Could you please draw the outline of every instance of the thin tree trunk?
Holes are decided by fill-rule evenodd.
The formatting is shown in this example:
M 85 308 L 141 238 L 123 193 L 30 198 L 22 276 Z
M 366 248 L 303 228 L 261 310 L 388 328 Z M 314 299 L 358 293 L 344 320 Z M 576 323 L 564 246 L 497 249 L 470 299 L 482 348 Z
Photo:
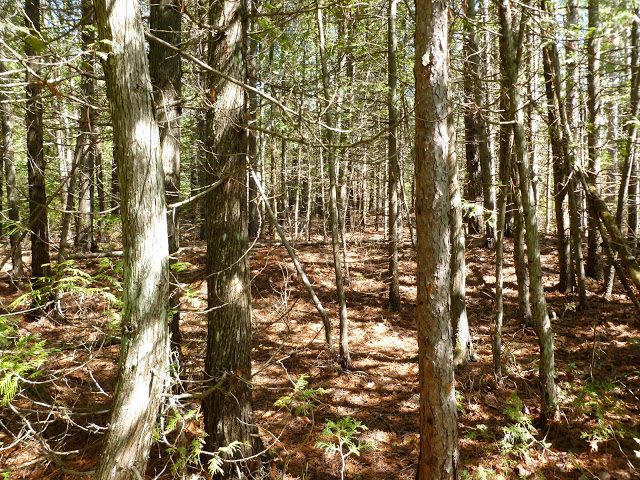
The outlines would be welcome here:
M 597 213 L 611 239 L 609 242 L 615 249 L 621 260 L 622 264 L 635 286 L 640 292 L 640 265 L 626 243 L 625 239 L 617 225 L 614 217 L 609 211 L 606 204 L 602 199 L 598 190 L 580 166 L 576 164 L 575 168 L 586 191 L 591 205 Z
M 464 129 L 465 137 L 464 142 L 465 148 L 467 180 L 465 184 L 464 195 L 472 208 L 466 216 L 466 220 L 469 231 L 473 233 L 479 233 L 483 227 L 484 217 L 482 210 L 478 208 L 483 200 L 483 186 L 480 155 L 478 122 L 479 118 L 477 111 L 480 105 L 475 103 L 475 84 L 480 68 L 479 61 L 480 61 L 475 32 L 476 27 L 475 23 L 476 9 L 475 1 L 469 1 L 466 6 L 466 13 L 469 21 L 467 23 L 463 48 L 464 64 L 463 88 L 464 92 Z
M 579 204 L 576 181 L 570 174 L 572 167 L 576 162 L 575 143 L 568 113 L 561 95 L 560 66 L 556 44 L 549 44 L 543 51 L 544 61 L 549 71 L 549 77 L 551 82 L 552 96 L 554 100 L 554 109 L 557 113 L 559 123 L 562 127 L 561 146 L 562 157 L 564 161 L 562 166 L 569 206 L 570 230 L 572 248 L 575 268 L 571 271 L 570 276 L 573 287 L 574 274 L 577 279 L 577 283 L 580 306 L 586 309 L 587 303 L 585 281 L 585 267 L 582 249 L 582 230 L 580 226 L 581 211 L 578 206 Z
M 178 202 L 180 198 L 180 139 L 181 93 L 181 76 L 180 55 L 153 41 L 149 46 L 150 75 L 154 90 L 155 111 L 159 129 L 166 201 L 168 205 Z M 150 7 L 150 29 L 152 34 L 176 47 L 180 44 L 182 4 L 179 0 L 155 0 Z M 179 307 L 180 301 L 179 287 L 173 282 L 170 289 L 169 300 L 172 350 L 181 351 L 181 341 Z M 180 245 L 180 228 L 179 209 L 173 208 L 167 214 L 167 221 L 170 262 L 170 267 L 178 262 L 177 255 Z
M 635 144 L 637 140 L 637 123 L 634 121 L 640 112 L 640 21 L 637 16 L 640 15 L 640 9 L 635 9 L 635 13 L 631 33 L 631 85 L 629 111 L 629 117 L 631 121 L 628 123 L 626 145 L 624 151 L 624 159 L 621 174 L 621 178 L 617 201 L 617 207 L 615 217 L 615 222 L 617 227 L 621 232 L 624 216 L 624 210 L 629 194 L 629 189 L 630 181 L 633 171 Z M 606 296 L 610 295 L 613 283 L 613 267 L 609 273 L 605 287 Z
M 80 106 L 78 114 L 78 125 L 79 135 L 77 139 L 77 151 L 80 155 L 77 169 L 78 199 L 77 205 L 79 212 L 76 218 L 76 224 L 77 234 L 75 240 L 75 249 L 82 253 L 87 253 L 92 249 L 93 237 L 93 207 L 91 199 L 91 193 L 94 181 L 95 145 L 93 130 L 96 114 L 95 110 L 92 106 L 95 102 L 94 58 L 92 53 L 88 53 L 82 64 L 81 91 L 85 103 Z M 83 50 L 89 52 L 95 42 L 93 30 L 89 26 L 95 22 L 91 0 L 82 0 L 80 7 L 84 23 L 81 35 Z
M 540 249 L 534 198 L 530 175 L 530 170 L 521 102 L 517 84 L 520 52 L 522 48 L 522 35 L 518 46 L 513 36 L 511 7 L 508 0 L 502 0 L 498 3 L 502 36 L 500 44 L 500 51 L 503 68 L 503 89 L 507 91 L 508 99 L 508 114 L 513 123 L 514 147 L 519 175 L 519 182 L 522 195 L 522 203 L 526 234 L 525 238 L 527 246 L 533 316 L 540 345 L 540 363 L 539 378 L 542 401 L 542 418 L 546 420 L 556 420 L 559 414 L 554 376 L 554 358 L 553 335 L 545 300 L 540 259 Z M 526 22 L 526 13 L 523 12 L 522 22 Z M 519 32 L 523 31 L 523 23 Z
M 525 233 L 522 202 L 520 192 L 516 189 L 513 193 L 513 204 L 515 205 L 514 220 L 514 264 L 517 278 L 518 300 L 519 309 L 523 324 L 533 326 L 533 319 L 530 302 L 530 289 L 525 248 Z M 517 170 L 513 175 L 514 179 L 518 179 Z
M 389 205 L 389 235 L 388 239 L 389 261 L 388 275 L 389 279 L 389 309 L 396 312 L 400 310 L 401 306 L 398 271 L 398 187 L 400 172 L 398 161 L 397 134 L 398 113 L 397 108 L 397 67 L 396 63 L 397 47 L 396 22 L 397 0 L 389 0 L 388 15 L 387 50 L 389 95 L 388 96 L 389 133 L 387 138 L 388 142 L 388 175 L 389 181 L 388 185 Z
M 638 215 L 639 211 L 638 206 L 639 181 L 640 175 L 640 164 L 637 150 L 634 150 L 632 161 L 629 185 L 628 214 L 628 237 L 630 246 L 634 251 L 638 245 Z
M 491 326 L 493 368 L 495 377 L 500 381 L 502 377 L 501 368 L 501 360 L 502 330 L 504 314 L 503 276 L 504 264 L 504 245 L 507 201 L 510 183 L 512 147 L 512 133 L 507 123 L 507 115 L 506 94 L 503 90 L 500 100 L 500 129 L 499 162 L 498 174 L 499 178 L 497 197 L 496 242 L 496 290 L 494 299 L 495 307 L 495 316 Z
M 618 261 L 616 252 L 611 248 L 611 243 L 604 227 L 603 222 L 599 221 L 598 225 L 603 242 L 603 247 L 608 257 L 611 264 L 618 276 L 628 297 L 629 297 L 640 314 L 640 302 L 628 280 L 626 277 L 625 272 L 623 268 Z M 613 276 L 611 276 L 611 282 L 613 282 Z M 611 295 L 611 292 L 607 292 L 608 295 Z
M 124 201 L 122 208 L 124 263 L 124 280 L 122 326 L 122 340 L 117 384 L 113 401 L 111 418 L 94 477 L 98 480 L 138 480 L 144 476 L 169 359 L 169 336 L 167 320 L 168 296 L 168 250 L 166 216 L 159 133 L 154 117 L 152 95 L 140 7 L 136 0 L 94 0 L 95 9 L 103 60 L 114 135 L 115 161 L 121 166 L 119 183 Z
M 450 277 L 450 313 L 451 317 L 454 352 L 454 368 L 464 367 L 469 361 L 477 360 L 470 335 L 466 303 L 466 274 L 465 251 L 465 232 L 463 222 L 462 205 L 460 187 L 458 179 L 458 166 L 456 154 L 456 134 L 454 120 L 454 115 L 449 115 L 448 124 L 450 144 L 448 152 L 449 186 L 449 197 L 450 205 L 448 216 L 450 227 L 451 244 Z
M 20 222 L 18 191 L 16 183 L 15 152 L 13 137 L 12 106 L 8 93 L 5 89 L 0 89 L 0 116 L 2 139 L 2 153 L 4 161 L 8 217 L 11 223 L 9 227 L 11 231 L 9 238 L 11 251 L 12 267 L 10 274 L 12 281 L 20 280 L 24 277 L 24 273 L 22 259 L 21 234 L 17 227 Z M 7 69 L 4 61 L 0 58 L 0 75 L 6 73 Z M 0 57 L 4 57 L 4 51 L 0 46 Z
M 565 143 L 561 116 L 556 103 L 558 96 L 556 92 L 557 85 L 553 63 L 551 59 L 553 45 L 544 45 L 543 50 L 543 69 L 547 106 L 547 113 L 552 156 L 552 163 L 554 182 L 554 198 L 556 222 L 556 243 L 558 252 L 559 268 L 559 277 L 558 290 L 565 293 L 572 292 L 573 279 L 571 263 L 570 238 L 568 234 L 570 230 L 567 207 L 565 201 L 568 188 L 563 145 Z
M 601 119 L 600 62 L 600 40 L 599 0 L 588 0 L 588 17 L 587 54 L 588 62 L 587 85 L 588 97 L 587 101 L 588 113 L 588 127 L 587 132 L 588 140 L 589 168 L 588 173 L 597 189 L 599 189 L 599 181 L 601 138 Z M 603 269 L 602 254 L 600 245 L 601 241 L 599 231 L 597 227 L 597 213 L 590 209 L 588 213 L 588 240 L 585 273 L 590 277 L 599 280 L 603 278 Z
M 336 285 L 340 315 L 340 351 L 339 356 L 342 367 L 347 370 L 354 370 L 350 356 L 348 341 L 348 322 L 346 301 L 345 297 L 340 246 L 336 169 L 335 152 L 333 148 L 329 146 L 327 150 L 329 174 L 329 207 L 334 269 L 335 269 Z M 326 102 L 330 101 L 331 97 L 327 56 L 325 49 L 325 34 L 320 0 L 316 0 L 317 25 L 318 29 L 323 91 Z M 331 105 L 325 107 L 325 120 L 327 127 L 325 134 L 326 145 L 332 145 L 333 141 L 333 131 L 335 124 L 334 116 L 331 110 Z
M 270 207 L 267 201 L 267 197 L 255 171 L 251 169 L 250 174 L 254 181 L 258 191 L 262 197 L 271 220 L 273 222 L 279 236 L 291 258 L 298 274 L 301 279 L 322 319 L 325 331 L 325 339 L 331 359 L 335 357 L 335 349 L 333 344 L 331 324 L 327 314 L 322 305 L 296 256 L 294 251 L 287 239 L 285 234 L 278 222 L 274 212 Z
M 470 62 L 473 68 L 473 90 L 474 100 L 477 108 L 475 114 L 476 118 L 477 138 L 482 184 L 483 206 L 483 219 L 487 246 L 492 249 L 496 239 L 495 215 L 496 207 L 496 190 L 494 184 L 494 161 L 491 149 L 488 123 L 484 113 L 480 107 L 485 105 L 487 96 L 485 85 L 483 85 L 483 63 L 488 67 L 488 62 L 482 62 L 488 58 L 489 43 L 485 41 L 485 54 L 481 55 L 477 30 L 474 25 L 467 33 L 470 47 Z M 475 22 L 477 17 L 476 2 L 467 2 L 467 16 L 471 22 Z

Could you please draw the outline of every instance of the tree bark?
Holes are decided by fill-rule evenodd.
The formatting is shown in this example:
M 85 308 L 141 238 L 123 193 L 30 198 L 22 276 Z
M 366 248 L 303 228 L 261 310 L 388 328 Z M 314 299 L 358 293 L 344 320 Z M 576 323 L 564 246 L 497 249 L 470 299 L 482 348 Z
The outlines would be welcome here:
M 25 43 L 25 49 L 27 69 L 26 78 L 26 96 L 25 113 L 27 136 L 27 155 L 29 190 L 29 204 L 31 235 L 32 265 L 32 274 L 35 287 L 42 286 L 43 278 L 49 276 L 51 271 L 50 266 L 48 221 L 45 179 L 46 159 L 44 154 L 43 131 L 43 107 L 41 95 L 42 87 L 41 80 L 37 77 L 40 70 L 40 65 L 36 57 L 38 53 L 34 46 L 39 42 L 40 28 L 40 0 L 26 0 L 24 9 L 25 13 L 25 22 L 29 31 L 29 36 Z M 30 41 L 32 37 L 35 41 Z
M 389 224 L 389 307 L 391 311 L 399 311 L 401 307 L 398 272 L 398 189 L 400 170 L 398 162 L 397 133 L 398 114 L 397 105 L 397 66 L 396 62 L 397 48 L 396 22 L 397 0 L 389 0 L 388 17 L 387 50 L 388 62 L 388 107 L 389 123 L 388 146 L 388 174 L 389 216 L 388 220 Z
M 82 63 L 81 91 L 84 102 L 79 108 L 78 117 L 78 126 L 79 134 L 77 139 L 76 150 L 79 162 L 76 170 L 77 174 L 78 196 L 77 206 L 79 211 L 76 217 L 76 226 L 75 249 L 83 253 L 89 252 L 92 248 L 93 238 L 93 215 L 92 192 L 94 188 L 95 141 L 93 130 L 96 114 L 95 110 L 92 106 L 95 102 L 95 77 L 93 59 L 90 50 L 95 42 L 94 34 L 92 28 L 94 22 L 93 7 L 90 0 L 81 0 L 81 12 L 84 23 L 81 35 L 82 47 L 87 53 Z
M 599 191 L 599 181 L 601 138 L 602 127 L 601 122 L 600 60 L 600 47 L 601 41 L 600 37 L 599 0 L 588 0 L 588 18 L 587 53 L 588 61 L 587 84 L 587 95 L 588 123 L 587 134 L 589 162 L 588 174 Z M 599 280 L 603 279 L 603 266 L 600 234 L 597 227 L 597 212 L 588 208 L 588 235 L 587 256 L 585 270 L 587 276 Z
M 518 298 L 518 302 L 519 310 L 523 324 L 533 326 L 533 319 L 530 301 L 530 289 L 525 248 L 525 229 L 524 225 L 522 201 L 520 192 L 516 189 L 513 193 L 513 203 L 515 207 L 514 216 L 514 264 L 517 278 Z M 514 180 L 518 178 L 517 170 L 513 175 Z
M 480 66 L 480 60 L 476 38 L 475 29 L 476 6 L 474 1 L 469 1 L 466 7 L 466 13 L 467 17 L 465 37 L 463 48 L 464 64 L 463 88 L 464 92 L 464 120 L 466 171 L 468 178 L 465 184 L 464 195 L 471 207 L 471 211 L 466 215 L 466 220 L 469 231 L 475 233 L 480 233 L 484 222 L 484 215 L 479 207 L 483 201 L 483 182 L 480 155 L 479 139 L 480 135 L 478 123 L 479 119 L 478 110 L 483 102 L 476 103 L 475 92 L 475 81 L 482 81 L 479 74 Z
M 95 9 L 102 53 L 114 135 L 115 161 L 119 164 L 124 256 L 124 281 L 122 323 L 122 340 L 117 384 L 113 401 L 111 418 L 95 475 L 98 480 L 138 480 L 144 476 L 169 358 L 167 316 L 168 280 L 168 253 L 166 215 L 158 128 L 155 121 L 140 6 L 137 0 L 94 0 Z
M 167 204 L 172 204 L 180 200 L 180 140 L 181 94 L 181 67 L 179 54 L 153 41 L 149 46 L 149 58 L 151 82 L 154 88 L 154 102 L 160 137 L 166 201 Z M 150 31 L 159 38 L 177 47 L 180 43 L 181 33 L 181 15 L 182 3 L 177 0 L 155 0 L 151 3 L 150 14 Z M 171 343 L 174 350 L 180 352 L 181 338 L 178 307 L 180 303 L 179 287 L 173 282 L 169 296 Z M 180 247 L 180 230 L 179 209 L 173 208 L 167 213 L 167 219 L 170 267 L 177 262 L 177 253 Z
M 635 120 L 640 112 L 640 23 L 638 16 L 640 13 L 640 9 L 635 9 L 635 13 L 631 31 L 631 86 L 629 108 L 629 122 L 627 128 L 627 136 L 625 144 L 623 166 L 622 166 L 620 186 L 618 191 L 617 202 L 617 207 L 615 215 L 615 222 L 617 227 L 621 232 L 623 223 L 625 206 L 629 197 L 629 188 L 633 171 L 635 144 L 637 140 L 637 134 L 638 128 Z M 613 266 L 608 275 L 605 287 L 605 291 L 609 294 L 612 288 L 613 282 Z
M 482 183 L 483 205 L 483 217 L 487 246 L 492 247 L 496 240 L 496 190 L 494 184 L 494 160 L 490 143 L 490 134 L 486 114 L 480 107 L 486 105 L 487 91 L 483 83 L 483 73 L 482 60 L 488 59 L 489 43 L 485 41 L 485 55 L 481 55 L 480 46 L 484 37 L 478 37 L 476 29 L 472 28 L 468 33 L 471 49 L 476 53 L 469 58 L 474 70 L 474 98 L 476 106 L 476 117 L 477 137 Z M 467 15 L 471 23 L 476 20 L 476 2 L 467 2 Z
M 504 315 L 503 275 L 504 265 L 504 245 L 507 201 L 511 178 L 512 132 L 508 124 L 506 92 L 503 88 L 500 99 L 500 128 L 499 151 L 497 204 L 496 233 L 496 290 L 494 299 L 495 305 L 495 316 L 491 326 L 493 369 L 496 378 L 501 382 L 501 360 L 502 330 Z
M 219 179 L 225 179 L 221 186 L 208 193 L 206 201 L 207 218 L 208 329 L 204 376 L 214 384 L 226 377 L 222 387 L 203 399 L 204 420 L 206 434 L 206 450 L 213 452 L 234 442 L 247 442 L 233 458 L 237 460 L 261 453 L 262 444 L 254 419 L 251 395 L 251 305 L 249 261 L 247 247 L 248 225 L 247 186 L 246 180 L 247 144 L 246 126 L 247 100 L 244 88 L 210 72 L 208 76 L 209 107 L 207 111 L 206 138 L 208 185 Z M 209 65 L 240 81 L 246 81 L 247 6 L 245 0 L 210 0 L 209 5 L 209 24 L 211 28 L 208 41 Z M 224 464 L 224 478 L 238 480 L 254 474 L 260 477 L 263 457 L 259 456 L 254 460 Z
M 500 18 L 501 32 L 500 53 L 503 69 L 503 90 L 507 92 L 508 104 L 508 116 L 512 123 L 514 139 L 514 148 L 522 198 L 523 215 L 526 229 L 526 239 L 533 316 L 540 345 L 540 364 L 539 379 L 542 401 L 542 420 L 556 420 L 559 413 L 554 376 L 554 358 L 553 335 L 546 305 L 542 280 L 539 239 L 535 207 L 535 201 L 532 188 L 521 100 L 517 85 L 520 53 L 522 48 L 522 44 L 517 45 L 513 34 L 511 6 L 508 0 L 501 0 L 498 5 Z M 521 22 L 526 21 L 526 13 L 522 12 Z M 519 32 L 524 31 L 522 23 Z
M 348 324 L 347 309 L 344 288 L 344 281 L 342 266 L 339 224 L 335 151 L 331 146 L 333 142 L 333 130 L 335 126 L 335 119 L 330 105 L 325 105 L 325 120 L 327 127 L 325 131 L 325 139 L 328 146 L 327 151 L 329 175 L 329 209 L 331 236 L 338 302 L 340 314 L 340 340 L 339 357 L 342 367 L 347 370 L 353 370 L 348 343 Z M 325 49 L 325 33 L 320 0 L 316 0 L 317 20 L 323 91 L 326 103 L 330 101 L 332 95 L 329 80 L 329 74 L 327 57 Z
M 558 252 L 559 274 L 558 291 L 565 293 L 571 292 L 573 283 L 571 269 L 570 239 L 568 234 L 569 228 L 569 221 L 566 200 L 566 186 L 567 180 L 564 167 L 564 159 L 562 147 L 563 140 L 562 128 L 560 124 L 560 116 L 556 106 L 556 100 L 552 64 L 550 60 L 549 46 L 545 45 L 543 49 L 543 70 L 547 107 L 547 119 L 551 146 L 553 179 L 553 192 L 556 222 L 556 247 Z
M 575 143 L 573 139 L 573 130 L 570 125 L 571 121 L 561 94 L 560 72 L 561 70 L 557 48 L 555 44 L 548 44 L 543 50 L 545 67 L 549 72 L 551 95 L 554 99 L 553 109 L 557 114 L 558 124 L 562 129 L 561 143 L 562 165 L 562 175 L 565 180 L 563 186 L 566 190 L 569 204 L 570 232 L 574 263 L 569 265 L 575 267 L 570 272 L 571 287 L 576 276 L 580 306 L 584 309 L 587 305 L 585 279 L 585 268 L 582 249 L 582 234 L 580 226 L 581 213 L 575 179 L 571 174 L 572 167 L 576 162 Z
M 15 152 L 13 137 L 12 112 L 12 105 L 8 94 L 3 88 L 0 92 L 0 116 L 2 139 L 2 153 L 4 160 L 6 190 L 9 225 L 11 231 L 9 238 L 11 251 L 12 269 L 10 275 L 12 279 L 20 279 L 24 277 L 22 259 L 21 234 L 17 227 L 20 222 L 18 191 L 16 183 Z M 0 74 L 6 73 L 7 69 L 4 61 L 0 59 Z M 0 56 L 4 56 L 4 51 L 0 47 Z
M 448 214 L 449 218 L 451 242 L 450 281 L 450 313 L 451 317 L 454 351 L 454 368 L 464 367 L 469 361 L 477 360 L 474 350 L 470 332 L 466 304 L 466 290 L 465 231 L 463 223 L 463 217 L 460 187 L 458 179 L 458 166 L 456 152 L 456 134 L 454 120 L 454 115 L 449 115 L 448 122 L 450 144 L 448 154 L 449 178 L 449 196 L 450 206 Z
M 416 193 L 418 287 L 418 327 L 420 410 L 420 449 L 417 480 L 457 479 L 458 459 L 457 422 L 453 365 L 453 337 L 450 319 L 450 287 L 451 233 L 448 218 L 450 203 L 449 189 L 450 181 L 449 151 L 451 147 L 449 123 L 451 113 L 451 85 L 449 75 L 448 18 L 448 4 L 441 0 L 416 0 L 415 62 L 414 71 L 416 86 L 415 114 L 416 120 L 415 137 Z

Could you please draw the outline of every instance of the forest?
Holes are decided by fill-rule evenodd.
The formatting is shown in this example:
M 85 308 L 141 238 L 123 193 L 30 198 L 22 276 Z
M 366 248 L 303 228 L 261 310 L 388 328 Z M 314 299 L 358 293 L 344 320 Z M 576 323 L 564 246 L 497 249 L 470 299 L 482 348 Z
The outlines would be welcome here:
M 637 0 L 468 0 L 459 3 L 440 0 L 3 0 L 0 6 L 0 477 L 4 479 L 66 479 L 475 480 L 494 479 L 625 480 L 640 478 L 640 250 L 639 232 L 640 4 Z

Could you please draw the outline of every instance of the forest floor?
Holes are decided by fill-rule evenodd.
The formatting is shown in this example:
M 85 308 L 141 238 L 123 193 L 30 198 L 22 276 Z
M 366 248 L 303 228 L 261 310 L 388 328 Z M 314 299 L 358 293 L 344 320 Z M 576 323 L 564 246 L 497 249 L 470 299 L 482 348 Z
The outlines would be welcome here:
M 576 296 L 555 292 L 557 262 L 552 239 L 544 239 L 542 247 L 546 296 L 555 335 L 556 369 L 562 420 L 544 428 L 537 424 L 540 400 L 537 384 L 538 346 L 534 330 L 519 322 L 511 243 L 506 244 L 505 319 L 503 342 L 503 381 L 498 383 L 493 374 L 490 336 L 495 278 L 494 252 L 480 246 L 480 238 L 467 239 L 467 304 L 471 333 L 479 360 L 456 373 L 461 479 L 640 479 L 640 399 L 640 325 L 636 311 L 617 286 L 610 302 L 599 296 L 600 284 L 589 281 L 589 309 L 578 310 Z M 273 456 L 272 479 L 339 480 L 340 458 L 315 446 L 326 423 L 350 416 L 369 428 L 358 436 L 360 441 L 374 443 L 374 449 L 346 458 L 345 479 L 409 480 L 415 477 L 418 454 L 418 374 L 416 328 L 416 264 L 412 246 L 404 243 L 400 263 L 403 309 L 399 314 L 387 311 L 386 246 L 380 233 L 355 236 L 349 246 L 350 285 L 346 288 L 350 327 L 351 356 L 356 370 L 345 374 L 327 357 L 321 321 L 282 246 L 256 246 L 251 252 L 254 327 L 253 370 L 255 415 L 263 440 Z M 57 348 L 41 367 L 42 375 L 32 380 L 0 414 L 0 473 L 12 471 L 10 478 L 49 479 L 76 478 L 95 467 L 116 377 L 119 346 L 105 334 L 118 318 L 108 300 L 119 274 L 114 261 L 99 259 L 75 262 L 77 289 L 67 286 L 58 316 L 20 323 L 21 333 L 39 334 L 49 348 Z M 178 276 L 188 287 L 182 307 L 184 385 L 189 392 L 201 388 L 206 331 L 205 247 L 192 240 L 180 258 L 184 270 Z M 337 312 L 329 244 L 298 246 L 298 255 L 337 331 Z M 153 447 L 146 478 L 203 478 L 188 466 L 184 477 L 171 473 L 171 464 L 181 460 L 177 451 L 171 455 L 162 441 Z M 184 445 L 203 433 L 200 413 L 182 423 Z M 318 396 L 306 406 L 301 393 L 293 393 L 293 384 L 303 378 Z M 0 277 L 0 298 L 3 310 L 23 292 L 12 292 Z M 292 409 L 273 405 L 284 396 L 292 397 Z M 198 405 L 194 400 L 180 399 L 185 411 Z M 306 407 L 307 414 L 297 413 L 293 407 Z M 89 272 L 92 278 L 84 282 L 82 271 Z M 166 436 L 175 441 L 175 432 Z

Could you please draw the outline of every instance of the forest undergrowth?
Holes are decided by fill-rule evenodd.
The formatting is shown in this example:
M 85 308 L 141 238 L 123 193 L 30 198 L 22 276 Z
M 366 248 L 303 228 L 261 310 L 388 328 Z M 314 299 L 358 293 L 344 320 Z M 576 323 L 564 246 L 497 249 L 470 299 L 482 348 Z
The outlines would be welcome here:
M 402 245 L 400 265 L 403 311 L 394 314 L 386 309 L 386 245 L 378 233 L 352 239 L 349 250 L 350 281 L 346 289 L 351 327 L 350 342 L 355 371 L 344 373 L 326 354 L 321 321 L 282 246 L 260 244 L 251 251 L 253 314 L 253 378 L 256 421 L 272 461 L 271 479 L 373 479 L 406 480 L 415 478 L 418 455 L 418 360 L 415 328 L 416 272 L 415 256 L 409 242 Z M 493 376 L 490 337 L 494 289 L 494 252 L 480 246 L 480 238 L 469 238 L 467 253 L 467 306 L 474 345 L 479 359 L 456 373 L 459 425 L 460 479 L 640 479 L 640 324 L 632 305 L 617 286 L 610 301 L 601 297 L 599 283 L 589 282 L 589 309 L 579 310 L 577 296 L 556 293 L 557 274 L 553 240 L 545 239 L 542 246 L 545 290 L 554 328 L 561 420 L 548 426 L 539 426 L 538 347 L 534 330 L 519 322 L 511 242 L 506 247 L 505 308 L 503 380 L 499 381 Z M 15 315 L 3 316 L 3 399 L 0 417 L 0 473 L 11 479 L 71 479 L 95 468 L 116 378 L 119 343 L 118 258 L 68 262 L 54 312 L 35 321 Z M 205 245 L 190 240 L 174 271 L 183 288 L 181 315 L 183 337 L 182 358 L 174 360 L 174 383 L 165 397 L 146 478 L 207 478 L 198 455 L 203 433 L 199 397 L 205 389 L 202 384 L 206 329 Z M 329 244 L 298 246 L 297 251 L 315 290 L 337 327 L 337 312 Z M 4 273 L 0 278 L 0 298 L 4 315 L 25 291 L 12 291 Z M 8 356 L 11 343 L 19 334 L 31 350 L 23 359 Z M 29 359 L 34 365 L 13 376 L 16 392 L 10 392 L 6 372 Z

